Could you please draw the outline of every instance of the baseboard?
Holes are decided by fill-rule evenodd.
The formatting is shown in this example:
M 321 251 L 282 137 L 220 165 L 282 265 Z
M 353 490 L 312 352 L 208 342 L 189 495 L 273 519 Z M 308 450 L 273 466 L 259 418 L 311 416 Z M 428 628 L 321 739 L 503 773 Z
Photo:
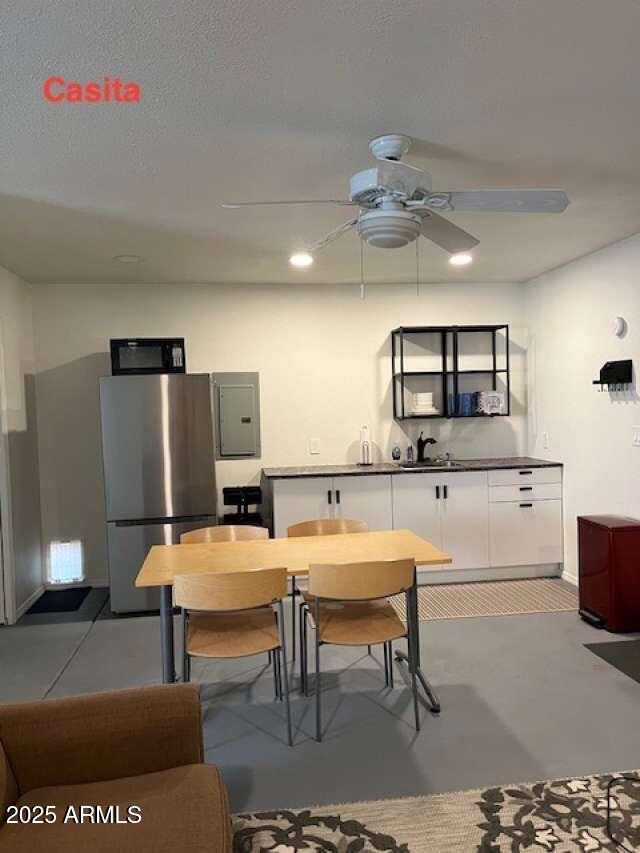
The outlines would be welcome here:
M 576 575 L 565 570 L 562 573 L 562 579 L 568 583 L 572 584 L 574 586 L 578 587 L 579 585 L 578 577 Z
M 16 614 L 16 622 L 20 619 L 41 596 L 45 591 L 45 586 L 41 585 L 21 604 L 17 607 Z
M 541 564 L 537 565 L 476 569 L 452 569 L 447 567 L 427 569 L 418 569 L 418 584 L 444 584 L 486 581 L 525 579 L 547 577 L 557 577 L 561 575 L 561 564 Z
M 44 585 L 46 589 L 58 590 L 90 586 L 93 588 L 109 588 L 109 580 L 103 577 L 98 577 L 94 578 L 88 577 L 80 581 L 65 584 L 57 583 L 48 583 Z

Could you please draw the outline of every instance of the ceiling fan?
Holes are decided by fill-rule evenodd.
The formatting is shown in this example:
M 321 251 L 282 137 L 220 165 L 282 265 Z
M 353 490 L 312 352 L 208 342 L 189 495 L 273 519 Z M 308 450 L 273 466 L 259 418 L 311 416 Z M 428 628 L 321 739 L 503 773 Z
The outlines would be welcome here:
M 406 135 L 393 133 L 376 137 L 369 142 L 369 150 L 376 160 L 374 167 L 358 172 L 351 177 L 348 200 L 327 199 L 319 200 L 268 201 L 224 203 L 223 208 L 240 208 L 256 206 L 324 204 L 359 207 L 358 215 L 344 223 L 321 239 L 305 248 L 311 253 L 325 247 L 354 226 L 360 238 L 371 246 L 387 249 L 404 247 L 422 235 L 453 255 L 469 251 L 479 243 L 478 239 L 444 217 L 440 213 L 473 212 L 527 213 L 563 213 L 569 202 L 566 192 L 558 189 L 481 189 L 465 191 L 433 191 L 430 173 L 399 161 L 410 149 L 412 139 Z

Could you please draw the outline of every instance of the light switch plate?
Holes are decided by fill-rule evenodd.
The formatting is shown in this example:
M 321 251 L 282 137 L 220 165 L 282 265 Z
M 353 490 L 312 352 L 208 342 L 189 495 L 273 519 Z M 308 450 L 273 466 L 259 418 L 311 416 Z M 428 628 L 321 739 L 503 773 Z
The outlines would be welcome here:
M 310 438 L 308 444 L 309 454 L 314 455 L 320 454 L 320 438 Z
M 640 426 L 632 426 L 632 445 L 636 447 L 640 447 Z

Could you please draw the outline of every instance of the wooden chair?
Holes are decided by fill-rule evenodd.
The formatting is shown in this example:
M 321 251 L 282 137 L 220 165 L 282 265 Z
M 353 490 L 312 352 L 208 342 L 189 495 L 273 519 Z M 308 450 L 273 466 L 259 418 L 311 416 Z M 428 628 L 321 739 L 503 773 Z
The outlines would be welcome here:
M 417 632 L 409 619 L 404 625 L 387 597 L 403 593 L 405 597 L 407 615 L 411 612 L 409 596 L 415 588 L 416 577 L 414 560 L 391 560 L 387 561 L 346 564 L 312 565 L 309 569 L 309 593 L 314 603 L 307 608 L 313 615 L 315 629 L 316 738 L 322 740 L 320 648 L 326 644 L 353 646 L 382 644 L 384 648 L 386 685 L 393 688 L 393 641 L 405 637 L 408 642 L 409 669 L 411 674 L 416 730 L 420 729 L 417 686 Z M 301 660 L 303 683 L 307 684 L 307 650 L 305 617 Z
M 331 519 L 319 519 L 302 522 L 289 526 L 287 532 L 287 537 L 297 537 L 353 533 L 368 532 L 368 522 L 355 520 L 339 518 L 333 518 Z
M 368 522 L 341 518 L 324 518 L 297 523 L 287 527 L 287 537 L 303 537 L 310 536 L 368 532 Z M 295 612 L 297 589 L 295 575 L 291 579 L 292 645 L 294 662 L 295 660 L 296 628 L 296 616 Z M 303 609 L 307 606 L 306 589 L 299 590 L 301 597 L 298 613 L 298 623 L 300 627 L 300 644 L 302 647 L 302 632 L 304 616 Z M 301 685 L 303 692 L 307 693 L 304 677 L 301 670 Z
M 252 571 L 225 572 L 177 575 L 174 580 L 175 603 L 182 609 L 184 650 L 183 665 L 183 681 L 190 681 L 190 657 L 221 658 L 245 657 L 265 653 L 273 653 L 274 679 L 276 698 L 285 699 L 288 741 L 292 746 L 292 736 L 283 605 L 282 600 L 287 593 L 287 572 L 285 568 L 270 568 Z M 277 605 L 277 616 L 273 605 Z
M 210 543 L 226 541 L 247 540 L 260 540 L 269 538 L 269 532 L 267 528 L 248 525 L 219 525 L 195 529 L 182 534 L 180 538 L 180 544 Z

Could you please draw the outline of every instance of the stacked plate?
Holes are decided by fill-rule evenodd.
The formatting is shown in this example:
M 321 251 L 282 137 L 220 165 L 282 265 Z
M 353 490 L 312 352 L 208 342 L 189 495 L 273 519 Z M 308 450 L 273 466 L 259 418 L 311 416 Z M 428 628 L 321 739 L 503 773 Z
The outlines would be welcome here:
M 412 414 L 417 415 L 430 415 L 439 414 L 439 410 L 433 405 L 433 392 L 417 392 L 412 394 L 413 401 L 412 410 Z

